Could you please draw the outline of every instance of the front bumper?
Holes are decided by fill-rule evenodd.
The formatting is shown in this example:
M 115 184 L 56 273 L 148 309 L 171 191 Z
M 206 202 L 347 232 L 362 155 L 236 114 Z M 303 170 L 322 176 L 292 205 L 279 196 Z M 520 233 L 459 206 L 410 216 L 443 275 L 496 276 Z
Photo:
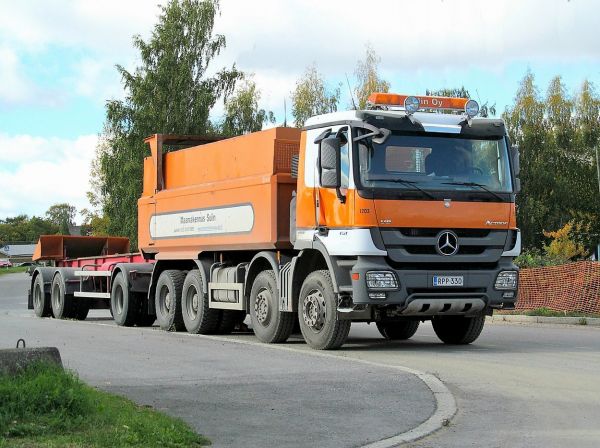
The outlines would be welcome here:
M 455 312 L 462 303 L 470 303 L 472 307 L 471 312 L 481 311 L 480 305 L 487 309 L 492 308 L 513 309 L 517 298 L 517 290 L 507 291 L 496 290 L 494 286 L 498 272 L 506 270 L 518 270 L 510 257 L 502 257 L 498 263 L 492 268 L 472 269 L 462 269 L 458 266 L 450 264 L 442 269 L 395 269 L 389 265 L 384 257 L 365 257 L 359 256 L 357 262 L 351 270 L 352 286 L 352 299 L 354 304 L 385 305 L 395 305 L 405 309 L 410 314 L 419 309 L 427 314 L 433 314 L 449 306 Z M 375 290 L 368 289 L 366 282 L 366 274 L 370 271 L 391 271 L 395 273 L 399 282 L 399 289 Z M 460 287 L 433 287 L 433 275 L 454 276 L 463 276 L 464 284 Z M 369 292 L 385 292 L 385 297 L 374 298 L 369 296 Z M 426 309 L 420 305 L 429 304 Z

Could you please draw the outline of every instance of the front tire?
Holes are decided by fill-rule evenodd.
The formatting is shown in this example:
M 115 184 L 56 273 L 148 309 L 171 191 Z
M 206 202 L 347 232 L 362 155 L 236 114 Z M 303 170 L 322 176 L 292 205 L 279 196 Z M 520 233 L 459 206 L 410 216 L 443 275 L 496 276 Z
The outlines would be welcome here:
M 417 320 L 404 320 L 406 321 L 387 322 L 383 323 L 379 321 L 376 325 L 381 335 L 388 340 L 406 340 L 411 338 L 417 331 L 420 322 Z
M 294 323 L 294 314 L 292 313 L 279 311 L 279 299 L 276 276 L 273 270 L 265 270 L 258 274 L 253 283 L 250 296 L 250 312 L 252 327 L 257 338 L 261 341 L 267 343 L 281 343 L 286 341 L 289 337 L 293 329 Z
M 485 315 L 472 317 L 460 316 L 451 316 L 432 318 L 432 325 L 435 332 L 439 339 L 446 344 L 461 345 L 469 344 L 475 341 L 481 333 L 485 322 Z
M 155 299 L 155 305 L 157 318 L 160 328 L 166 331 L 180 331 L 185 329 L 181 308 L 182 289 L 185 276 L 184 273 L 178 270 L 165 270 L 160 275 L 156 286 Z
M 306 342 L 311 348 L 320 350 L 335 349 L 341 347 L 347 339 L 351 324 L 350 320 L 337 320 L 337 299 L 329 271 L 325 270 L 319 270 L 308 275 L 301 288 L 298 306 L 298 317 L 302 334 Z
M 182 299 L 181 305 L 183 322 L 187 331 L 193 334 L 214 334 L 218 329 L 221 316 L 220 310 L 209 308 L 209 302 L 208 297 L 203 291 L 203 286 L 201 274 L 196 268 L 187 274 L 184 281 L 182 292 Z
M 38 274 L 34 281 L 33 290 L 32 294 L 34 311 L 37 317 L 49 317 L 52 315 L 51 300 L 51 295 L 44 292 L 44 283 L 42 275 Z

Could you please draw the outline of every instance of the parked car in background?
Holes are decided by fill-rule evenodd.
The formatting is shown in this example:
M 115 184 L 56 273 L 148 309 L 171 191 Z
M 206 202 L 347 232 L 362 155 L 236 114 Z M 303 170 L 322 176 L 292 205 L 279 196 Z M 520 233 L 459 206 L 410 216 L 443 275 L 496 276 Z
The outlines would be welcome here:
M 9 259 L 0 259 L 0 268 L 8 268 L 13 266 Z

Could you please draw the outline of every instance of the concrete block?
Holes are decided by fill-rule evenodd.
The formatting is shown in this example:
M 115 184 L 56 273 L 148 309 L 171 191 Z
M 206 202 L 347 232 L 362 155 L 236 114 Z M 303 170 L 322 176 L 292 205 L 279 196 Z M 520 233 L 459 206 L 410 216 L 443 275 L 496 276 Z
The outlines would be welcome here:
M 26 348 L 4 349 L 0 349 L 0 374 L 15 374 L 17 373 L 31 364 L 42 361 L 45 362 L 54 363 L 62 367 L 62 362 L 59 350 L 55 347 L 38 347 L 34 348 Z

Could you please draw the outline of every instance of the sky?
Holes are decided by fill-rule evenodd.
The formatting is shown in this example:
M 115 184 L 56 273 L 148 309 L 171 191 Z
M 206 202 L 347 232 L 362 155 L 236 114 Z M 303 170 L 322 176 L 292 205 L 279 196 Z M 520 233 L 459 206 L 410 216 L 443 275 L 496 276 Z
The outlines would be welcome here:
M 600 0 L 379 0 L 371 3 L 358 0 L 221 0 L 221 13 L 216 22 L 216 32 L 226 35 L 227 47 L 213 62 L 214 70 L 234 64 L 240 69 L 252 74 L 262 94 L 261 107 L 274 111 L 279 123 L 284 121 L 283 99 L 287 99 L 287 120 L 291 122 L 291 91 L 307 66 L 314 64 L 332 89 L 342 83 L 341 108 L 351 105 L 345 76 L 353 83 L 356 62 L 364 56 L 367 43 L 381 56 L 380 73 L 397 93 L 424 94 L 426 89 L 465 86 L 474 98 L 495 106 L 500 114 L 510 104 L 525 72 L 532 71 L 542 94 L 553 77 L 560 74 L 571 93 L 576 92 L 585 78 L 600 88 Z M 46 0 L 0 0 L 0 219 L 23 213 L 40 216 L 54 203 L 68 202 L 80 209 L 89 206 L 87 199 L 90 166 L 104 119 L 106 100 L 124 97 L 116 63 L 132 71 L 140 61 L 132 44 L 132 35 L 149 36 L 161 10 L 157 0 Z M 220 102 L 211 114 L 214 119 L 221 118 L 223 107 Z

